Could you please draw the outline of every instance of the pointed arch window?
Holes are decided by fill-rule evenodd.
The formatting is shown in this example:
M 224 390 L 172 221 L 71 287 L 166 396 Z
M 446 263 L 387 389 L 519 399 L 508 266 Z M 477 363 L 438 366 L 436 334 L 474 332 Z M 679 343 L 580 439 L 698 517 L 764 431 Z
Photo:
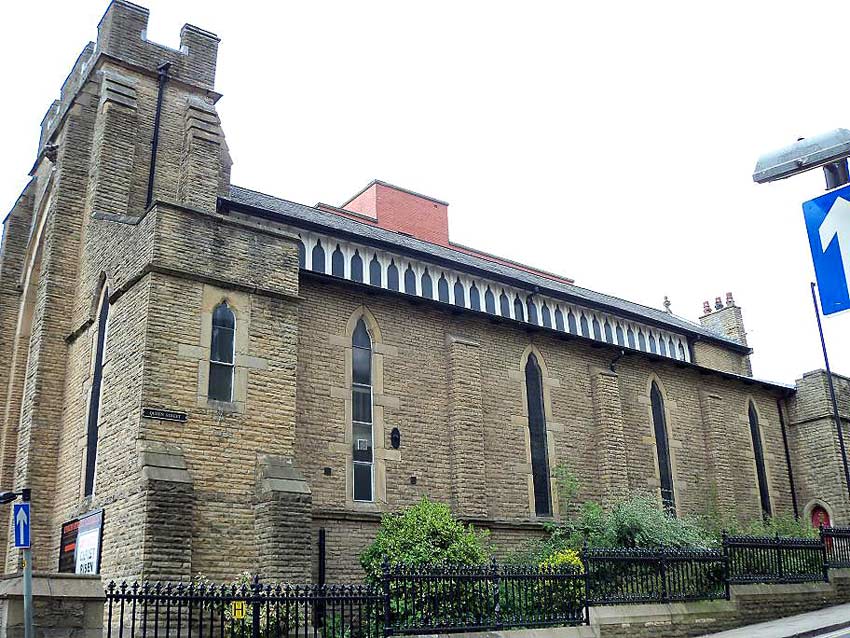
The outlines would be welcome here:
M 525 368 L 525 374 L 528 410 L 528 414 L 532 467 L 532 474 L 535 512 L 536 516 L 550 516 L 552 512 L 550 490 L 548 459 L 548 451 L 541 369 L 535 355 L 531 353 L 528 358 Z
M 678 345 L 678 347 L 679 359 L 684 361 L 686 359 L 685 350 L 681 342 Z
M 664 403 L 663 397 L 657 383 L 653 380 L 651 390 L 651 404 L 653 424 L 656 444 L 660 478 L 662 503 L 668 512 L 675 514 L 675 500 L 672 469 Z
M 486 312 L 496 315 L 495 297 L 492 291 L 489 286 L 485 292 L 485 308 Z
M 623 330 L 620 324 L 617 324 L 616 329 L 616 337 L 618 345 L 625 346 L 624 335 Z
M 551 313 L 549 307 L 544 303 L 541 313 L 542 317 L 542 323 L 544 327 L 551 328 L 552 324 Z
M 321 241 L 317 240 L 317 244 L 313 247 L 311 259 L 312 265 L 312 269 L 314 272 L 325 273 L 325 251 L 321 244 Z
M 658 344 L 659 348 L 659 351 L 662 356 L 667 356 L 667 350 L 666 343 L 663 337 L 660 337 L 659 340 Z
M 590 336 L 589 325 L 586 317 L 582 314 L 580 319 L 581 333 L 583 336 L 588 337 Z
M 109 298 L 108 289 L 104 287 L 97 320 L 97 331 L 92 374 L 92 381 L 87 424 L 86 463 L 84 481 L 84 496 L 90 496 L 94 493 L 99 431 L 99 420 L 102 382 L 103 364 L 109 309 Z
M 440 274 L 442 275 L 438 281 L 438 300 L 444 303 L 449 303 L 449 294 L 448 283 L 446 279 L 444 274 Z
M 526 300 L 526 304 L 527 312 L 528 322 L 533 324 L 538 325 L 538 316 L 536 304 L 533 299 L 531 295 L 529 295 Z
M 629 327 L 627 330 L 627 334 L 628 346 L 633 349 L 636 349 L 635 337 L 632 328 Z
M 646 342 L 645 337 L 641 329 L 638 332 L 638 345 L 640 350 L 645 351 L 646 351 Z
M 458 278 L 454 285 L 454 304 L 461 307 L 465 307 L 465 290 L 463 285 Z
M 555 313 L 555 326 L 557 330 L 561 331 L 565 331 L 564 317 L 560 307 L 556 307 Z
M 298 263 L 300 268 L 305 268 L 306 258 L 306 249 L 304 244 L 300 239 L 297 243 L 298 255 Z
M 514 305 L 514 318 L 519 321 L 523 321 L 525 320 L 523 303 L 518 296 L 515 296 Z
M 569 332 L 572 334 L 578 334 L 578 329 L 574 313 L 570 310 L 568 313 L 568 322 Z
M 470 307 L 474 310 L 479 311 L 481 310 L 480 295 L 479 291 L 474 282 L 473 282 L 471 286 L 469 295 L 470 299 Z
M 351 279 L 356 282 L 363 282 L 363 263 L 362 259 L 359 254 L 359 251 L 355 250 L 355 252 L 351 259 L 350 267 L 351 269 Z
M 677 357 L 676 356 L 676 351 L 674 343 L 672 339 L 673 338 L 668 338 L 668 348 L 669 356 L 673 358 Z
M 399 291 L 399 274 L 398 269 L 393 260 L 391 262 L 387 270 L 387 283 L 388 289 L 395 291 Z
M 213 312 L 208 393 L 208 399 L 227 402 L 232 401 L 235 345 L 235 316 L 225 301 L 216 306 Z
M 339 244 L 338 243 L 335 250 L 332 254 L 332 275 L 340 278 L 344 277 L 344 263 L 345 261 L 343 253 Z
M 370 276 L 370 283 L 371 285 L 380 287 L 382 284 L 382 274 L 381 265 L 377 258 L 375 254 L 370 262 L 369 268 Z
M 649 344 L 650 352 L 653 353 L 657 353 L 656 346 L 656 340 L 653 334 L 650 331 L 649 336 Z
M 772 514 L 767 476 L 765 464 L 762 440 L 759 423 L 758 415 L 754 403 L 750 400 L 748 408 L 748 416 L 755 460 L 760 499 L 763 516 L 768 517 Z
M 613 343 L 614 341 L 612 329 L 610 323 L 606 320 L 603 327 L 604 331 L 605 341 L 609 343 Z
M 353 500 L 358 501 L 372 501 L 374 488 L 373 469 L 372 365 L 372 341 L 364 321 L 361 317 L 357 322 L 352 338 L 352 462 L 352 470 Z
M 592 321 L 593 337 L 598 340 L 602 340 L 601 328 L 598 319 L 594 317 Z
M 412 268 L 410 263 L 404 275 L 404 289 L 405 293 L 412 295 L 416 295 L 416 275 Z
M 427 268 L 423 272 L 421 279 L 421 292 L 422 296 L 432 300 L 433 297 L 433 286 L 432 279 Z
M 500 313 L 502 317 L 511 317 L 510 307 L 510 303 L 507 296 L 503 290 L 499 297 L 500 303 Z

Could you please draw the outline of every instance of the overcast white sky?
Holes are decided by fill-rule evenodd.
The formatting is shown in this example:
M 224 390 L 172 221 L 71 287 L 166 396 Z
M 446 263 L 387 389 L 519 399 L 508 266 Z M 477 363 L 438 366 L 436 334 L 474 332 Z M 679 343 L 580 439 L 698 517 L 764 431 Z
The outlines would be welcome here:
M 659 308 L 667 294 L 676 313 L 696 321 L 704 300 L 732 291 L 745 315 L 756 376 L 788 382 L 823 364 L 808 285 L 813 273 L 800 204 L 824 191 L 821 172 L 766 186 L 755 186 L 750 177 L 758 155 L 806 136 L 850 125 L 850 91 L 841 75 L 848 53 L 836 25 L 850 24 L 850 2 L 830 2 L 584 2 L 234 2 L 146 0 L 150 12 L 149 39 L 177 47 L 180 27 L 187 21 L 221 36 L 216 87 L 223 95 L 218 107 L 234 162 L 232 182 L 300 202 L 340 204 L 375 177 L 448 201 L 452 240 L 573 277 L 577 284 Z M 25 184 L 36 149 L 39 122 L 86 41 L 93 40 L 106 0 L 5 2 L 0 32 L 4 95 L 0 125 L 0 211 L 8 210 Z M 850 375 L 850 312 L 824 320 L 833 370 Z

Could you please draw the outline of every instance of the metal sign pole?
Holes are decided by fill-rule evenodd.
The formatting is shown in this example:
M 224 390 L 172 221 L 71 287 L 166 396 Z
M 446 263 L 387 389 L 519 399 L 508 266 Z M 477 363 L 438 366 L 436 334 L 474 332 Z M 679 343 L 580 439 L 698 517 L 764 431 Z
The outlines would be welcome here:
M 27 547 L 23 549 L 23 560 L 24 564 L 23 579 L 24 608 L 25 638 L 34 638 L 33 621 L 32 569 L 32 560 L 31 539 Z M 31 492 L 28 488 L 21 491 L 22 502 L 30 503 Z M 29 525 L 31 530 L 31 509 Z
M 849 497 L 850 497 L 850 468 L 848 468 L 848 461 L 843 432 L 843 428 L 836 397 L 835 389 L 829 362 L 825 339 L 823 332 L 821 319 L 817 301 L 816 288 L 816 284 L 811 282 L 811 291 L 817 322 L 827 376 L 828 387 L 832 406 L 833 417 L 837 431 L 839 444 L 843 465 L 844 475 Z

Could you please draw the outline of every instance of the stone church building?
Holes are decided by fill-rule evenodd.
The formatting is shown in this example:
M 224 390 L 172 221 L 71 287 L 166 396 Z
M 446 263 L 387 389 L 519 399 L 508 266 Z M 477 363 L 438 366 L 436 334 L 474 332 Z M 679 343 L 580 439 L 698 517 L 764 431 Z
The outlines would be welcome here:
M 449 503 L 459 518 L 491 531 L 494 547 L 504 552 L 560 516 L 554 476 L 560 466 L 578 475 L 583 498 L 608 503 L 636 490 L 651 491 L 670 512 L 752 520 L 767 514 L 819 517 L 850 524 L 850 509 L 823 371 L 811 372 L 791 386 L 753 379 L 741 311 L 730 295 L 704 307 L 699 323 L 578 286 L 572 280 L 451 242 L 446 202 L 376 180 L 345 203 L 305 205 L 242 188 L 230 182 L 231 159 L 215 106 L 216 35 L 186 24 L 177 51 L 146 40 L 147 10 L 123 0 L 113 0 L 98 26 L 97 41 L 86 45 L 43 119 L 31 179 L 4 221 L 0 266 L 0 489 L 32 488 L 34 569 L 54 572 L 81 551 L 84 523 L 96 512 L 101 539 L 85 542 L 100 558 L 87 568 L 111 577 L 230 579 L 242 570 L 259 570 L 265 577 L 305 581 L 317 577 L 319 530 L 325 540 L 328 581 L 360 578 L 358 557 L 383 515 L 427 497 Z M 10 521 L 0 528 L 0 555 L 8 572 L 20 567 Z M 850 381 L 836 376 L 845 417 L 850 413 Z

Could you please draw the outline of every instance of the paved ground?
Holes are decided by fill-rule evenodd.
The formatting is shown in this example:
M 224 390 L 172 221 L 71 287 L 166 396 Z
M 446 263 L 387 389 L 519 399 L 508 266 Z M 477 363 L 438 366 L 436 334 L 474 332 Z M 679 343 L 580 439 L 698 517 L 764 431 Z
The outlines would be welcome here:
M 817 611 L 784 618 L 769 622 L 752 625 L 728 631 L 707 635 L 702 638 L 850 638 L 850 604 L 844 604 Z

